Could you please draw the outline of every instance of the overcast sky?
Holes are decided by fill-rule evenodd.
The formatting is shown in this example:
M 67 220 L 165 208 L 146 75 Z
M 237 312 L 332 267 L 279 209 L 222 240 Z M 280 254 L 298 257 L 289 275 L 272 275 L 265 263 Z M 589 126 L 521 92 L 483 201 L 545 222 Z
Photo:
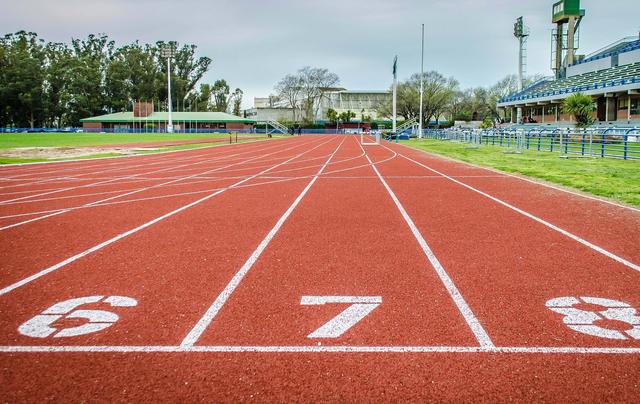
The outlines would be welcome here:
M 244 108 L 253 106 L 253 97 L 269 95 L 281 77 L 306 65 L 327 68 L 339 75 L 343 87 L 355 90 L 374 90 L 387 88 L 390 84 L 392 59 L 396 53 L 399 57 L 399 76 L 404 78 L 420 70 L 420 24 L 425 23 L 425 70 L 436 70 L 448 76 L 453 76 L 465 87 L 490 85 L 506 75 L 517 71 L 517 42 L 512 33 L 514 20 L 521 14 L 532 31 L 528 48 L 529 60 L 528 73 L 550 74 L 551 9 L 553 0 L 217 0 L 3 0 L 0 26 L 5 33 L 21 30 L 34 31 L 48 41 L 66 41 L 95 33 L 106 33 L 119 44 L 135 41 L 175 40 L 198 45 L 199 54 L 213 58 L 213 64 L 204 81 L 212 82 L 219 78 L 225 78 L 233 88 L 240 87 L 245 93 Z M 625 36 L 637 35 L 640 30 L 640 0 L 582 0 L 587 13 L 581 28 L 580 53 L 590 53 Z

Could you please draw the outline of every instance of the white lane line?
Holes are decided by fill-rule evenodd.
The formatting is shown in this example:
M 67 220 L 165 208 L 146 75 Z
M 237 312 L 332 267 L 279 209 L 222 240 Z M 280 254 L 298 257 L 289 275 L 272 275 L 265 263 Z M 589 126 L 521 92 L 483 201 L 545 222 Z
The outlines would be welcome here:
M 513 354 L 546 354 L 623 355 L 640 355 L 640 348 L 583 347 L 488 347 L 466 346 L 326 346 L 227 346 L 223 345 L 207 346 L 188 345 L 172 346 L 161 345 L 157 346 L 52 346 L 41 345 L 43 346 L 0 346 L 0 353 L 65 353 L 72 352 L 95 353 L 181 353 L 185 352 L 216 353 L 466 353 Z
M 562 188 L 562 187 L 552 185 L 538 180 L 527 178 L 523 176 L 502 171 L 488 167 L 484 167 L 479 165 L 454 159 L 449 157 L 413 148 L 405 145 L 400 145 L 414 152 L 421 152 L 430 156 L 457 163 L 464 165 L 468 165 L 476 168 L 492 172 L 499 174 L 503 177 L 510 177 L 537 185 L 539 185 L 566 193 L 580 197 L 593 200 L 625 209 L 640 212 L 640 208 L 625 205 L 595 196 L 593 196 Z M 456 178 L 460 178 L 463 176 L 452 176 Z
M 219 190 L 221 188 L 208 188 L 208 189 L 196 191 L 168 194 L 144 198 L 130 199 L 123 201 L 96 204 L 89 206 L 82 205 L 69 208 L 63 208 L 17 214 L 12 215 L 0 216 L 0 219 L 4 219 L 53 213 L 68 209 L 82 209 L 128 203 L 133 203 L 152 200 L 185 196 L 189 195 L 202 194 Z M 261 179 L 276 178 L 273 180 L 246 185 L 242 185 L 236 188 L 245 188 L 272 184 L 298 180 L 312 178 L 314 174 L 290 177 L 282 177 L 260 176 Z M 326 170 L 322 173 L 322 179 L 343 178 L 343 177 L 331 177 L 327 175 L 334 173 L 346 172 L 365 167 L 370 167 L 369 163 L 361 165 L 332 171 Z M 333 160 L 329 166 L 346 162 L 364 156 L 360 155 L 342 160 Z M 239 179 L 243 179 L 247 176 L 234 176 L 232 177 L 222 177 L 212 178 L 212 180 Z M 195 181 L 178 185 L 188 185 L 211 182 L 210 179 L 205 181 Z M 375 163 L 380 164 L 396 157 L 391 157 Z M 84 194 L 83 196 L 99 195 L 106 193 Z M 371 179 L 378 180 L 377 176 L 372 176 L 363 179 Z M 310 169 L 321 165 L 312 165 L 305 168 Z M 119 191 L 111 191 L 108 193 L 125 192 L 124 189 Z M 57 200 L 63 199 L 68 197 L 50 198 Z M 259 167 L 252 167 L 252 169 L 266 167 L 268 166 L 261 166 Z M 344 177 L 346 179 L 357 178 L 362 177 Z M 316 160 L 314 159 L 306 159 L 300 161 Z M 437 175 L 432 178 L 442 178 Z M 230 170 L 234 172 L 240 170 Z
M 425 255 L 429 261 L 470 328 L 479 343 L 481 347 L 493 347 L 494 345 L 490 338 L 450 277 L 429 246 L 411 218 L 393 191 L 389 186 L 367 154 L 366 157 L 377 176 L 385 188 L 410 229 Z
M 10 285 L 0 290 L 0 297 L 16 289 L 34 281 L 67 265 L 79 259 L 103 248 L 132 234 L 136 233 L 172 216 L 199 204 L 216 196 L 263 174 L 273 168 L 275 168 L 284 164 L 314 150 L 330 141 L 322 143 L 268 169 L 264 170 L 259 173 L 221 189 L 204 197 L 165 214 L 145 223 L 126 232 L 120 234 L 114 237 L 58 263 Z
M 172 150 L 148 154 L 133 154 L 118 156 L 114 156 L 86 159 L 79 159 L 55 161 L 51 161 L 24 163 L 19 163 L 5 164 L 0 167 L 0 173 L 14 168 L 21 168 L 25 166 L 29 169 L 34 168 L 31 170 L 23 170 L 22 174 L 9 177 L 0 177 L 0 181 L 5 180 L 12 180 L 15 178 L 31 175 L 55 172 L 73 171 L 78 168 L 85 168 L 116 166 L 123 165 L 127 162 L 115 161 L 105 165 L 97 164 L 85 165 L 84 163 L 89 163 L 95 161 L 114 159 L 119 159 L 139 157 L 150 157 L 160 155 L 160 161 L 164 154 L 182 153 L 186 154 L 190 152 L 227 146 L 238 146 L 238 144 L 232 144 L 224 143 L 183 150 Z M 58 164 L 62 165 L 63 163 L 82 163 L 78 165 L 69 164 L 70 167 L 60 170 L 55 170 L 42 172 L 38 172 L 38 166 L 43 165 Z M 242 143 L 258 143 L 266 141 L 273 141 L 282 139 L 265 139 L 267 138 Z M 197 156 L 189 156 L 193 158 Z
M 85 177 L 94 174 L 109 173 L 113 173 L 134 168 L 150 167 L 169 163 L 173 163 L 186 160 L 191 160 L 205 155 L 199 155 L 195 156 L 179 156 L 169 160 L 155 159 L 150 158 L 145 161 L 137 162 L 141 164 L 129 165 L 118 165 L 114 167 L 102 167 L 97 165 L 92 165 L 85 167 L 80 166 L 72 169 L 62 170 L 58 171 L 54 170 L 42 173 L 37 172 L 28 174 L 35 177 L 24 179 L 30 182 L 0 186 L 0 189 L 25 187 L 38 184 L 51 183 L 66 181 L 81 180 Z M 95 167 L 100 167 L 99 171 L 84 172 L 80 171 Z M 57 175 L 42 178 L 41 174 L 55 173 Z M 61 176 L 60 172 L 72 171 Z
M 640 271 L 640 266 L 621 257 L 570 232 L 534 215 L 480 190 L 436 170 L 405 155 L 399 154 L 402 157 L 416 164 L 466 188 L 481 195 L 510 209 L 568 237 L 587 247 L 612 259 L 636 271 Z
M 191 160 L 202 157 L 212 157 L 211 152 L 217 152 L 213 156 L 224 156 L 225 149 L 221 149 L 219 154 L 217 149 L 213 150 L 205 150 L 214 147 L 218 147 L 222 145 L 214 145 L 216 146 L 203 147 L 198 149 L 182 150 L 175 150 L 147 155 L 140 155 L 122 156 L 125 157 L 141 157 L 142 161 L 137 162 L 142 164 L 131 165 L 127 165 L 126 162 L 118 162 L 107 164 L 86 164 L 76 165 L 62 169 L 47 171 L 40 171 L 34 170 L 26 174 L 18 175 L 12 178 L 27 176 L 33 176 L 52 173 L 57 174 L 55 176 L 34 181 L 34 178 L 28 178 L 31 182 L 19 184 L 14 184 L 6 186 L 0 186 L 0 189 L 21 187 L 43 183 L 54 183 L 58 180 L 68 178 L 69 175 L 77 177 L 85 177 L 92 174 L 109 172 L 113 173 L 134 168 L 146 167 L 169 163 L 174 163 L 186 160 Z M 154 156 L 169 153 L 180 153 L 168 160 L 165 156 L 154 158 Z M 198 152 L 202 149 L 208 152 L 207 154 L 198 154 L 190 152 Z M 91 168 L 99 168 L 99 171 L 83 172 Z M 62 177 L 58 176 L 63 172 L 69 172 L 72 173 Z M 92 159 L 85 159 L 78 162 L 89 163 Z M 29 163 L 32 164 L 50 164 L 56 162 L 46 162 L 44 163 Z M 259 146 L 263 145 L 262 142 L 253 142 Z M 245 150 L 249 147 L 254 145 L 250 144 L 243 149 Z M 237 144 L 232 145 L 237 147 Z
M 189 167 L 196 165 L 208 163 L 247 153 L 245 149 L 244 151 L 228 156 L 224 155 L 220 158 L 217 154 L 212 158 L 208 158 L 195 162 L 191 162 L 175 166 L 172 166 L 150 171 L 146 171 L 142 173 L 134 174 L 98 181 L 93 183 L 74 186 L 57 189 L 33 195 L 29 195 L 12 199 L 0 201 L 0 205 L 14 204 L 21 201 L 51 194 L 68 191 L 76 189 L 93 187 L 122 180 L 131 179 L 150 174 L 168 171 L 172 171 L 180 168 Z M 275 146 L 265 148 L 267 149 L 278 148 Z M 179 161 L 189 160 L 188 158 L 184 158 Z M 125 170 L 128 168 L 125 167 L 120 170 Z M 134 168 L 137 166 L 133 166 L 130 168 Z M 248 152 L 254 152 L 253 150 Z
M 301 201 L 329 163 L 344 142 L 344 138 L 329 158 L 289 207 L 263 239 L 257 247 L 215 300 L 202 317 L 184 338 L 181 344 L 183 346 L 190 346 L 194 345 L 214 319 L 243 279 L 256 262 L 288 218 Z
M 12 228 L 31 223 L 48 218 L 61 215 L 70 211 L 93 206 L 117 199 L 160 187 L 184 181 L 200 175 L 218 172 L 231 167 L 248 163 L 261 158 L 293 149 L 299 147 L 299 143 L 285 149 L 279 148 L 275 151 L 267 154 L 241 161 L 238 161 L 230 164 L 194 174 L 181 178 L 174 179 L 166 182 L 134 190 L 124 193 L 75 207 L 64 209 L 38 217 L 26 220 L 2 227 L 0 227 L 0 231 L 6 230 Z M 194 164 L 200 164 L 200 162 Z M 265 149 L 260 150 L 264 151 Z
M 155 180 L 167 180 L 185 177 L 178 175 L 161 178 L 145 178 L 145 172 L 133 175 L 105 178 L 83 178 L 79 180 L 101 180 L 101 182 L 77 186 L 77 188 L 93 188 L 102 183 L 106 180 L 117 181 L 117 185 L 132 184 Z M 239 153 L 219 157 L 215 156 L 192 163 L 173 167 L 169 167 L 148 173 L 167 171 L 174 171 L 174 167 L 176 173 L 184 171 L 190 172 L 194 169 L 190 166 L 201 164 L 215 162 L 221 162 L 225 163 L 242 160 L 244 157 L 238 158 L 241 154 L 254 153 L 255 155 L 256 150 L 250 151 L 243 151 Z M 46 198 L 22 200 L 15 202 L 9 202 L 1 205 L 25 204 L 56 200 L 70 199 L 103 194 L 101 193 L 90 193 L 88 194 L 81 194 L 61 196 L 57 196 Z M 219 172 L 226 174 L 268 167 L 274 164 L 273 160 L 278 160 L 273 158 L 265 161 L 259 160 L 255 162 L 263 165 L 224 171 Z M 48 191 L 62 191 L 68 189 L 56 188 L 43 189 L 43 190 L 15 192 L 3 194 L 1 195 L 19 194 Z M 28 195 L 21 199 L 34 198 L 40 195 L 47 195 L 45 194 L 39 194 L 37 195 Z M 259 151 L 263 151 L 277 148 L 277 146 L 261 148 Z M 190 167 L 186 170 L 177 170 L 183 167 Z M 112 193 L 119 191 L 108 191 Z M 226 178 L 233 178 L 228 176 Z M 124 190 L 119 192 L 126 192 Z

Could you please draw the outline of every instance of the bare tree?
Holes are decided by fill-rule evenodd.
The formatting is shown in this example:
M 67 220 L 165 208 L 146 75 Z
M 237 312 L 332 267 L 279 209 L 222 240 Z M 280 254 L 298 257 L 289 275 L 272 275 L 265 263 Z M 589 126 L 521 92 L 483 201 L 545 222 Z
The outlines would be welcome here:
M 294 122 L 297 121 L 296 110 L 300 108 L 302 89 L 301 78 L 295 75 L 288 74 L 276 84 L 275 89 L 277 95 L 279 99 L 285 102 L 285 104 L 293 110 L 293 118 Z
M 288 74 L 279 82 L 275 85 L 275 90 L 279 98 L 284 101 L 287 105 L 293 109 L 294 117 L 294 121 L 296 121 L 296 110 L 300 110 L 304 114 L 304 118 L 311 121 L 317 113 L 325 93 L 339 84 L 339 77 L 327 69 L 321 68 L 315 68 L 307 66 L 301 69 L 295 74 Z

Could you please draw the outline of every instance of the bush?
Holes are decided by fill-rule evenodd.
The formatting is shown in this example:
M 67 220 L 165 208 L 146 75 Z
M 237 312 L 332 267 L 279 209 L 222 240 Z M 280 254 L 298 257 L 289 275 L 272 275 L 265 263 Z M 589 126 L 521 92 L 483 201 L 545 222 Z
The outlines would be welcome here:
M 493 127 L 493 123 L 491 119 L 487 118 L 485 118 L 481 124 L 479 126 L 480 129 L 488 129 Z

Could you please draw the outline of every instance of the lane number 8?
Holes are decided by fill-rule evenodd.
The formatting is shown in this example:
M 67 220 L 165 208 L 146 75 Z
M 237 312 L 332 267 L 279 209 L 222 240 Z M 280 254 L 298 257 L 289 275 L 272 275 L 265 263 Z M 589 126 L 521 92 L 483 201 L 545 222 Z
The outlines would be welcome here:
M 602 338 L 621 340 L 629 339 L 630 338 L 640 340 L 640 316 L 635 308 L 624 302 L 608 299 L 593 297 L 561 297 L 549 300 L 545 305 L 552 311 L 564 315 L 563 322 L 569 328 L 575 331 Z M 614 320 L 626 323 L 630 325 L 628 329 L 624 331 L 606 328 L 596 324 L 600 320 Z M 574 306 L 583 303 L 602 307 L 604 309 L 597 311 L 588 311 L 579 309 Z

